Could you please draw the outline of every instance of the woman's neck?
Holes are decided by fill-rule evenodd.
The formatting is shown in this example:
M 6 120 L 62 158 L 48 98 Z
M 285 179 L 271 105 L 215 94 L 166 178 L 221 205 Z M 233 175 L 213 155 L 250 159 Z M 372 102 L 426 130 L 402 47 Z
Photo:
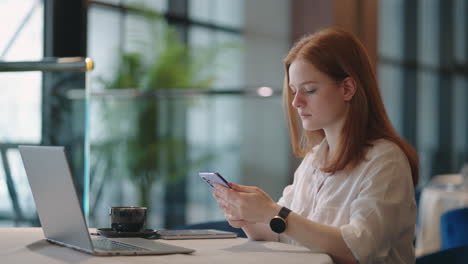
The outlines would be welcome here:
M 341 139 L 341 133 L 342 127 L 339 123 L 335 128 L 332 128 L 324 129 L 325 137 L 327 141 L 329 147 L 326 159 L 327 163 L 334 160 L 336 157 L 338 153 Z

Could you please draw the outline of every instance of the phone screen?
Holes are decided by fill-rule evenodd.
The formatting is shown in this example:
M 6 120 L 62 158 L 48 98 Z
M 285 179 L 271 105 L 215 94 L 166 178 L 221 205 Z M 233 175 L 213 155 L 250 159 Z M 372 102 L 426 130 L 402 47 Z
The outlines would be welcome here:
M 215 190 L 214 184 L 219 184 L 228 188 L 231 188 L 228 183 L 228 181 L 223 178 L 218 172 L 199 172 L 199 176 L 210 186 L 212 190 Z

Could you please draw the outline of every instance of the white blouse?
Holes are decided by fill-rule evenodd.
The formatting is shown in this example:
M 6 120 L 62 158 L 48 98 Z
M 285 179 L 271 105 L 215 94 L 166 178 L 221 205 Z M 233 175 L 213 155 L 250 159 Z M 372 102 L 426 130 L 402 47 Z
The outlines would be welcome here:
M 374 142 L 367 152 L 365 160 L 352 170 L 347 172 L 341 171 L 332 174 L 323 172 L 318 168 L 322 167 L 324 160 L 328 151 L 328 144 L 326 140 L 314 148 L 312 152 L 306 155 L 295 173 L 293 184 L 286 187 L 278 203 L 289 208 L 294 212 L 316 222 L 340 228 L 343 239 L 359 263 L 415 263 L 415 257 L 413 245 L 416 211 L 416 206 L 410 166 L 405 154 L 397 145 L 387 140 L 380 139 Z M 280 240 L 287 243 L 299 244 L 293 240 L 282 234 Z

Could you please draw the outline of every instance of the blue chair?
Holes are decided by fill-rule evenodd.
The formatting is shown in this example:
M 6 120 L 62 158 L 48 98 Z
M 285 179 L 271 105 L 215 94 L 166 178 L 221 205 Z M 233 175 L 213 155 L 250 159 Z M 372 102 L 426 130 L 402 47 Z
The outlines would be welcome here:
M 442 246 L 441 248 L 442 250 L 452 248 L 463 246 L 468 246 L 468 207 L 462 208 L 451 210 L 443 214 L 441 217 L 440 229 Z
M 247 238 L 247 236 L 243 230 L 241 229 L 235 228 L 229 225 L 230 224 L 226 221 L 215 221 L 211 222 L 206 222 L 202 223 L 194 224 L 179 226 L 170 229 L 178 230 L 195 229 L 215 229 L 225 231 L 233 232 L 237 233 L 238 237 Z
M 439 251 L 431 254 L 420 257 L 416 259 L 416 264 L 464 264 L 468 263 L 468 246 L 464 246 L 462 247 L 452 248 L 444 250 Z

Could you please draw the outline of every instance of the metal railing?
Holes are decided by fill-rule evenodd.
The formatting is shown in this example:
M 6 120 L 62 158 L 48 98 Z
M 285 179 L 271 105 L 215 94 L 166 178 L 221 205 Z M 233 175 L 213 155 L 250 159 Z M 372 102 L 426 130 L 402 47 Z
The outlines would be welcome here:
M 37 71 L 62 72 L 81 72 L 90 71 L 94 69 L 94 64 L 93 60 L 89 58 L 77 57 L 67 57 L 65 58 L 45 58 L 39 61 L 0 61 L 0 72 L 14 72 Z

